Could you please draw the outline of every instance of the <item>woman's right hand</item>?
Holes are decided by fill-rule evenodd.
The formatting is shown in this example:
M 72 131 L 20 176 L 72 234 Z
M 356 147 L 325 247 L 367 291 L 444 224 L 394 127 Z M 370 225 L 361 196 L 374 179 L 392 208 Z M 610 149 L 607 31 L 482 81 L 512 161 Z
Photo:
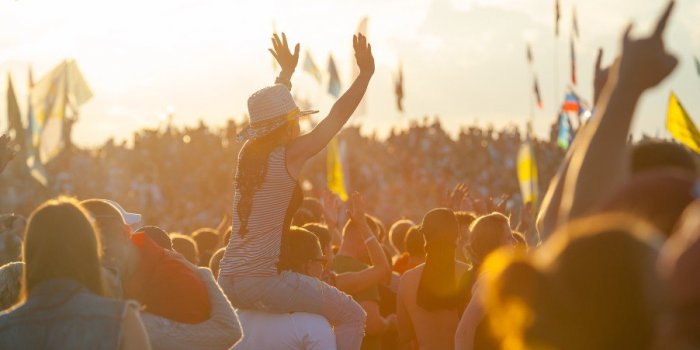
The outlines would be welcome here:
M 359 33 L 353 36 L 353 47 L 355 52 L 355 56 L 358 66 L 360 70 L 360 74 L 373 75 L 375 68 L 374 58 L 371 49 L 371 45 L 367 41 L 365 36 Z

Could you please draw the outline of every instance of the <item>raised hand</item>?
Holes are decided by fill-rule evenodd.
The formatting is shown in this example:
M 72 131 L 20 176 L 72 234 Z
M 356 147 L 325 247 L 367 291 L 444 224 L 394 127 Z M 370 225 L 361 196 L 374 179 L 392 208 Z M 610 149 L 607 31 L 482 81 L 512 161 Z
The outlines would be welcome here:
M 469 193 L 469 187 L 462 183 L 458 183 L 448 195 L 448 199 L 447 203 L 448 207 L 455 211 L 460 210 Z
M 353 192 L 350 198 L 348 211 L 347 213 L 351 220 L 362 223 L 365 222 L 365 215 L 366 213 L 365 208 L 365 204 L 363 198 L 361 194 L 357 192 Z
M 282 70 L 282 73 L 291 76 L 297 66 L 299 57 L 300 46 L 297 42 L 293 55 L 291 52 L 287 42 L 286 34 L 282 32 L 282 41 L 276 33 L 271 39 L 273 48 L 272 49 L 268 49 L 279 64 Z
M 329 227 L 336 227 L 338 222 L 339 214 L 339 199 L 337 195 L 329 191 L 325 191 L 320 200 L 323 211 L 324 216 L 326 223 Z
M 602 65 L 603 49 L 599 48 L 595 65 L 594 78 L 594 106 L 598 101 L 601 93 L 608 80 L 610 70 L 610 66 L 602 68 L 601 65 Z
M 371 49 L 371 44 L 367 43 L 366 37 L 364 35 L 357 33 L 359 34 L 353 36 L 353 46 L 355 53 L 355 57 L 361 74 L 369 74 L 370 76 L 374 73 L 375 69 L 374 57 L 373 57 Z
M 12 147 L 10 143 L 10 138 L 6 135 L 2 135 L 0 138 L 0 173 L 2 173 L 8 163 L 15 157 L 16 153 Z
M 666 9 L 658 21 L 654 32 L 648 37 L 640 39 L 633 39 L 629 37 L 634 24 L 630 24 L 624 32 L 623 40 L 622 53 L 620 60 L 618 79 L 618 83 L 626 89 L 640 93 L 659 84 L 663 80 L 674 70 L 678 63 L 677 58 L 665 50 L 663 35 L 669 18 L 675 4 L 675 0 L 670 0 Z

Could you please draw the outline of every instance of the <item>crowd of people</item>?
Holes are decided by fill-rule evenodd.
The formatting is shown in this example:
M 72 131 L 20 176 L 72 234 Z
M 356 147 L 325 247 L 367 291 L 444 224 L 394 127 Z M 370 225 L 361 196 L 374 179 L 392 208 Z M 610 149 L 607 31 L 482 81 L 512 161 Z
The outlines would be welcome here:
M 674 70 L 678 60 L 664 48 L 663 34 L 674 5 L 671 0 L 651 35 L 636 39 L 626 29 L 619 58 L 608 69 L 601 66 L 602 50 L 595 68 L 595 114 L 580 130 L 565 155 L 553 142 L 535 142 L 543 198 L 521 205 L 514 158 L 523 137 L 515 130 L 497 132 L 469 127 L 451 139 L 435 120 L 392 133 L 385 141 L 361 136 L 357 128 L 343 128 L 363 97 L 375 71 L 372 47 L 361 33 L 352 38 L 359 73 L 354 82 L 310 132 L 301 133 L 299 119 L 317 111 L 299 109 L 290 93 L 300 45 L 290 50 L 286 36 L 273 35 L 271 52 L 282 69 L 274 84 L 253 93 L 248 101 L 248 123 L 214 132 L 203 126 L 187 130 L 145 131 L 137 134 L 132 147 L 109 143 L 97 151 L 73 148 L 49 170 L 57 179 L 49 189 L 36 188 L 15 158 L 6 137 L 0 138 L 0 171 L 11 180 L 2 195 L 4 210 L 30 214 L 1 216 L 0 319 L 0 348 L 65 349 L 689 349 L 700 348 L 700 290 L 695 273 L 700 266 L 700 186 L 697 155 L 677 143 L 657 140 L 628 143 L 635 108 L 643 93 L 659 84 Z M 344 161 L 352 191 L 345 203 L 326 190 L 323 149 L 338 133 L 351 150 Z

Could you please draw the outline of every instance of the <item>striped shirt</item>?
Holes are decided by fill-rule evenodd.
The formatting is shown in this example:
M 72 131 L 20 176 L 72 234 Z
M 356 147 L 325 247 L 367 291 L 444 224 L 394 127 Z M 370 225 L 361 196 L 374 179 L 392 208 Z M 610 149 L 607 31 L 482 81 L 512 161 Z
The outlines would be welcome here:
M 220 276 L 254 277 L 277 275 L 277 264 L 279 260 L 282 233 L 289 229 L 291 217 L 299 205 L 291 205 L 293 198 L 301 203 L 301 194 L 297 181 L 289 173 L 286 166 L 286 156 L 285 147 L 278 147 L 269 154 L 266 176 L 260 189 L 254 193 L 247 228 L 248 232 L 243 235 L 239 233 L 241 224 L 237 209 L 241 198 L 239 190 L 235 191 L 233 207 L 233 224 L 231 237 L 220 265 Z

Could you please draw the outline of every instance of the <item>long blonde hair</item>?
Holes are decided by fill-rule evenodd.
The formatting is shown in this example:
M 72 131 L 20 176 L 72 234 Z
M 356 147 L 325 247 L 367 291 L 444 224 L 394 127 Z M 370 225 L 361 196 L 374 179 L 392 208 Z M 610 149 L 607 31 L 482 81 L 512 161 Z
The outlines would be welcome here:
M 104 295 L 99 255 L 100 249 L 99 237 L 86 212 L 74 198 L 60 197 L 45 202 L 36 209 L 29 218 L 26 230 L 23 252 L 23 260 L 25 264 L 23 282 L 23 298 L 27 298 L 35 287 L 45 281 L 58 278 L 77 281 L 92 292 L 98 295 Z

